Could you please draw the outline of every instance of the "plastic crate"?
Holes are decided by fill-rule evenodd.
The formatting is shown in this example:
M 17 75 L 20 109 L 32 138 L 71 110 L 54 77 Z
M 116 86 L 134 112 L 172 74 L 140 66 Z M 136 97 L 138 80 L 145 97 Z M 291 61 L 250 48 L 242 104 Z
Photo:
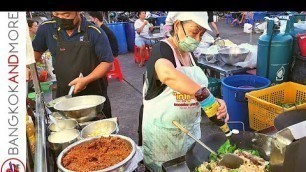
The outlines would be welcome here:
M 294 103 L 300 101 L 306 101 L 306 86 L 292 82 L 284 82 L 286 83 L 279 84 L 271 87 L 256 91 L 253 91 L 245 94 L 248 99 L 249 118 L 250 128 L 251 128 L 257 131 L 265 129 L 274 126 L 274 120 L 276 116 L 286 111 L 298 109 L 306 109 L 306 102 L 289 108 L 285 108 L 276 104 L 281 103 Z
M 221 80 L 216 78 L 210 77 L 208 79 L 208 88 L 213 95 L 218 98 L 221 98 Z

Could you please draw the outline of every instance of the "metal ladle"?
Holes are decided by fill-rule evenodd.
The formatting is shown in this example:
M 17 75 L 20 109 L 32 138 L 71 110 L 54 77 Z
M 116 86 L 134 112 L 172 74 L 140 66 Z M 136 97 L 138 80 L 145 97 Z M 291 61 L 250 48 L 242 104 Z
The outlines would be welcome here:
M 54 123 L 57 128 L 59 128 L 59 130 L 63 130 L 63 129 L 55 118 L 51 115 L 49 115 L 50 120 Z
M 69 90 L 68 95 L 64 96 L 67 98 L 71 98 L 72 96 L 72 94 L 75 88 L 75 85 L 72 85 Z M 83 75 L 81 72 L 79 75 L 79 78 L 82 78 L 83 76 Z
M 231 169 L 235 169 L 240 167 L 244 162 L 243 159 L 234 154 L 224 154 L 222 155 L 218 154 L 193 135 L 186 129 L 182 126 L 176 121 L 175 120 L 171 122 L 183 132 L 189 136 L 203 147 L 213 154 L 215 154 L 217 157 L 218 161 L 218 165 L 224 166 Z

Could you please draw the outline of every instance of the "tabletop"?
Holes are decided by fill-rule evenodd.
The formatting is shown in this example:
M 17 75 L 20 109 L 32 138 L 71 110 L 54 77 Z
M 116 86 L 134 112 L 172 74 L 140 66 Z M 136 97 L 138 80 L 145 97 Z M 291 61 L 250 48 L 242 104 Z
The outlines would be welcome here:
M 215 63 L 210 63 L 205 60 L 205 55 L 202 54 L 199 58 L 198 62 L 200 67 L 205 70 L 205 69 L 209 69 L 220 73 L 224 75 L 226 77 L 233 75 L 233 74 L 245 72 L 251 69 L 249 68 L 245 68 L 237 66 L 234 66 L 226 64 L 223 62 L 219 61 Z
M 156 33 L 152 34 L 141 35 L 139 36 L 145 39 L 152 40 L 159 40 L 164 38 L 164 35 L 161 33 Z

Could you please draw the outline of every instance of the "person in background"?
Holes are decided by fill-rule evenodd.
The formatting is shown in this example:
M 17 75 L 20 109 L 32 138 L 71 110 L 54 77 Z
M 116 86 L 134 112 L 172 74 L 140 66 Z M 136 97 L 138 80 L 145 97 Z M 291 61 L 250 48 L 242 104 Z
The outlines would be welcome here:
M 231 24 L 231 26 L 234 26 L 236 24 L 240 25 L 245 22 L 247 14 L 247 11 L 241 11 L 239 15 L 239 13 L 233 13 L 235 14 L 234 19 Z
M 221 35 L 220 34 L 218 30 L 217 26 L 213 19 L 213 11 L 207 11 L 208 15 L 208 23 L 211 24 L 212 27 L 216 35 L 216 39 L 217 38 Z
M 173 125 L 173 120 L 177 121 L 199 139 L 201 138 L 200 121 L 201 123 L 201 108 L 198 96 L 202 89 L 207 89 L 208 84 L 208 80 L 205 74 L 201 68 L 197 66 L 191 54 L 199 44 L 203 35 L 208 30 L 212 31 L 209 26 L 207 12 L 169 12 L 165 23 L 172 26 L 171 36 L 154 44 L 149 61 L 148 60 L 143 91 L 143 116 L 140 115 L 140 127 L 142 130 L 142 146 L 144 157 L 144 163 L 151 171 L 158 172 L 162 171 L 161 165 L 165 162 L 184 155 L 195 141 L 186 135 Z M 217 114 L 217 119 L 225 118 L 226 123 L 229 118 L 224 100 L 216 99 L 219 103 Z
M 34 39 L 39 25 L 38 21 L 33 21 L 35 20 L 28 19 L 27 22 L 29 30 L 29 32 L 31 40 L 33 40 Z
M 141 61 L 140 59 L 139 67 L 143 67 L 144 65 L 145 60 L 144 58 L 147 52 L 145 47 L 146 43 L 148 45 L 150 45 L 150 41 L 146 39 L 140 37 L 140 35 L 145 35 L 150 33 L 154 28 L 152 24 L 150 24 L 146 19 L 145 21 L 146 16 L 146 12 L 144 11 L 140 11 L 138 12 L 138 16 L 139 18 L 135 21 L 134 25 L 135 31 L 135 45 L 140 48 L 140 55 Z
M 108 119 L 112 117 L 111 108 L 109 99 L 107 95 L 107 81 L 106 74 L 112 67 L 114 59 L 112 53 L 111 47 L 108 40 L 107 36 L 104 31 L 90 23 L 81 15 L 79 11 L 55 11 L 53 14 L 53 19 L 43 22 L 38 29 L 35 39 L 32 41 L 36 61 L 41 61 L 41 56 L 48 48 L 55 61 L 52 61 L 57 82 L 56 98 L 67 95 L 71 86 L 75 84 L 74 95 L 72 96 L 91 95 L 100 95 L 106 98 L 102 111 Z M 84 77 L 79 77 L 80 73 L 82 73 Z
M 115 35 L 112 30 L 107 27 L 108 26 L 103 23 L 103 17 L 101 12 L 97 11 L 92 11 L 88 12 L 90 19 L 94 24 L 102 29 L 103 29 L 107 36 L 109 40 L 109 42 L 111 46 L 112 52 L 114 57 L 116 57 L 118 56 L 119 48 L 117 40 L 115 36 Z

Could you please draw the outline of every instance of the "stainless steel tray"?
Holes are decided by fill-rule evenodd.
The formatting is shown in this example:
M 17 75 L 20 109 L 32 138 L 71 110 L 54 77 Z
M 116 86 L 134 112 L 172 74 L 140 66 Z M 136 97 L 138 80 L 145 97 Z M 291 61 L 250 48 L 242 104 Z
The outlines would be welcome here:
M 190 171 L 187 165 L 185 160 L 185 156 L 182 156 L 166 162 L 162 164 L 162 168 L 164 172 L 190 172 Z

